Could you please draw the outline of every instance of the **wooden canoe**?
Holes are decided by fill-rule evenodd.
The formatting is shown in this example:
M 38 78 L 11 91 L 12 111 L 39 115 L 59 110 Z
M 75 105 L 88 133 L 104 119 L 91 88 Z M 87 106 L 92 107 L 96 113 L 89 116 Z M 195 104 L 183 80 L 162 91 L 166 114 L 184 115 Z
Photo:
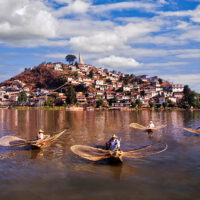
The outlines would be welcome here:
M 198 129 L 196 129 L 184 128 L 184 130 L 192 133 L 199 134 L 200 134 L 200 130 Z
M 166 127 L 166 125 L 158 126 L 153 128 L 149 128 L 146 126 L 141 125 L 136 123 L 132 123 L 129 125 L 132 129 L 133 128 L 141 130 L 148 131 L 148 132 L 158 130 L 162 128 Z
M 115 151 L 107 150 L 99 148 L 96 148 L 84 145 L 75 145 L 71 147 L 71 151 L 77 155 L 86 159 L 93 161 L 97 161 L 106 160 L 112 163 L 122 163 L 123 161 L 123 157 L 130 158 L 135 158 L 135 159 L 144 157 L 159 153 L 164 151 L 168 148 L 167 144 L 164 144 L 159 143 L 150 145 L 137 149 L 136 149 L 129 151 Z
M 43 148 L 48 147 L 60 137 L 65 131 L 65 130 L 53 136 L 48 135 L 44 135 L 44 138 L 43 139 L 35 140 L 30 140 L 28 141 L 24 140 L 24 141 L 20 143 L 18 142 L 16 143 L 15 141 L 11 142 L 10 141 L 10 146 L 8 147 L 22 147 L 39 148 Z

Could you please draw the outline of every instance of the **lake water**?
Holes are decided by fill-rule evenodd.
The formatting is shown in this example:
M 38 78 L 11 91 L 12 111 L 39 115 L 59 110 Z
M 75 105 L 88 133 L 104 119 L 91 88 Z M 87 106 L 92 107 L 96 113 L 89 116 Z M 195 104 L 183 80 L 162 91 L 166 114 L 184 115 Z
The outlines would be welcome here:
M 127 200 L 131 199 L 140 200 L 188 200 L 190 199 L 195 200 L 200 199 L 200 136 L 183 131 L 183 127 L 191 127 L 195 128 L 200 126 L 200 111 L 102 111 L 75 112 L 59 111 L 27 110 L 0 110 L 0 136 L 13 135 L 27 139 L 31 139 L 35 137 L 38 129 L 43 129 L 47 133 L 52 135 L 66 128 L 66 133 L 54 144 L 46 149 L 40 151 L 36 150 L 21 150 L 16 151 L 0 148 L 0 200 L 33 200 L 37 199 L 42 200 L 94 200 Z M 168 144 L 168 149 L 164 152 L 140 159 L 124 159 L 124 164 L 116 166 L 112 165 L 94 163 L 79 157 L 70 151 L 71 146 L 77 144 L 81 144 L 93 146 L 102 145 L 110 138 L 112 134 L 118 135 L 121 139 L 122 150 L 128 150 L 141 147 L 150 144 L 158 142 L 163 142 Z M 147 125 L 150 120 L 154 121 L 156 125 L 167 124 L 167 127 L 153 133 L 153 137 L 149 137 L 145 132 L 133 129 L 129 127 L 130 123 L 134 122 Z

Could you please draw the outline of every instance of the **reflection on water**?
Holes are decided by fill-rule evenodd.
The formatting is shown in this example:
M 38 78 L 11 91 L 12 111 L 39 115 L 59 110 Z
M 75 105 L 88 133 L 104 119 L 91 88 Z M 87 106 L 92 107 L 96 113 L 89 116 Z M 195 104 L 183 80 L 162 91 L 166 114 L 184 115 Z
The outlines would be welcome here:
M 196 127 L 200 126 L 200 111 L 140 111 L 128 112 L 126 111 L 82 112 L 48 111 L 36 110 L 0 110 L 0 136 L 13 135 L 27 139 L 35 138 L 38 129 L 42 129 L 47 133 L 52 135 L 64 129 L 67 129 L 66 133 L 52 146 L 42 150 L 8 150 L 0 147 L 0 199 L 73 199 L 164 199 L 199 199 L 200 169 L 200 136 L 190 133 L 184 132 L 183 127 Z M 74 154 L 70 150 L 70 146 L 77 144 L 83 144 L 93 146 L 103 145 L 114 133 L 120 137 L 123 150 L 128 150 L 139 147 L 158 142 L 164 142 L 168 144 L 168 150 L 163 153 L 140 159 L 124 159 L 124 164 L 116 166 L 94 163 L 81 158 Z M 166 128 L 154 132 L 150 135 L 146 132 L 130 128 L 128 124 L 135 122 L 143 125 L 147 125 L 151 119 L 157 125 L 167 124 Z

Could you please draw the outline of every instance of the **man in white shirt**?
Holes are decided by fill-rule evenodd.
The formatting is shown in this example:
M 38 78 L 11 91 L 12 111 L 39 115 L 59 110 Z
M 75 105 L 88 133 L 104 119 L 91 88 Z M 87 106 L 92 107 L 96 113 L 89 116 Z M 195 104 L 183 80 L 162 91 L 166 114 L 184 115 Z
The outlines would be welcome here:
M 155 128 L 155 126 L 151 120 L 148 126 L 148 128 Z
M 44 138 L 44 131 L 40 129 L 38 132 L 37 137 L 38 141 L 39 140 Z
M 120 140 L 118 140 L 116 135 L 114 134 L 111 139 L 110 139 L 106 145 L 107 147 L 107 149 L 114 151 L 120 150 Z

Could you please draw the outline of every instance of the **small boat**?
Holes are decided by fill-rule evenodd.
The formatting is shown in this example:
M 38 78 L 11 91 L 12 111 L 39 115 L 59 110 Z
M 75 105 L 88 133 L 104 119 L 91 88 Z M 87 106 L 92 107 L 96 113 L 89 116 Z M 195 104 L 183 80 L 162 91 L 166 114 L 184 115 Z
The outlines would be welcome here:
M 70 107 L 66 108 L 66 111 L 84 111 L 84 108 L 82 107 Z
M 121 151 L 123 150 L 116 151 L 106 150 L 101 148 L 97 148 L 84 145 L 75 145 L 71 147 L 71 151 L 77 155 L 86 159 L 93 161 L 99 161 L 106 160 L 110 163 L 114 163 L 115 164 L 119 163 L 123 163 L 123 157 L 136 159 L 148 156 L 155 154 L 160 153 L 164 151 L 168 148 L 167 144 L 164 144 L 159 143 L 150 145 L 137 149 L 136 149 L 129 151 Z
M 198 129 L 196 129 L 184 128 L 184 130 L 192 133 L 199 134 L 200 134 L 200 130 Z
M 43 139 L 35 140 L 24 140 L 20 138 L 12 136 L 6 136 L 4 137 L 8 137 L 4 139 L 7 139 L 7 143 L 4 142 L 4 145 L 1 146 L 12 147 L 24 147 L 29 149 L 30 147 L 31 149 L 38 148 L 43 148 L 48 147 L 60 137 L 65 131 L 65 130 L 61 132 L 53 136 L 48 135 L 44 135 L 44 137 Z M 9 137 L 12 137 L 13 139 L 14 140 L 9 140 L 8 141 Z
M 95 110 L 94 107 L 86 107 L 85 110 L 88 111 L 94 111 Z
M 162 128 L 166 127 L 166 125 L 158 126 L 153 128 L 149 128 L 145 126 L 135 123 L 131 123 L 129 126 L 133 128 L 146 131 L 150 132 L 161 129 Z

